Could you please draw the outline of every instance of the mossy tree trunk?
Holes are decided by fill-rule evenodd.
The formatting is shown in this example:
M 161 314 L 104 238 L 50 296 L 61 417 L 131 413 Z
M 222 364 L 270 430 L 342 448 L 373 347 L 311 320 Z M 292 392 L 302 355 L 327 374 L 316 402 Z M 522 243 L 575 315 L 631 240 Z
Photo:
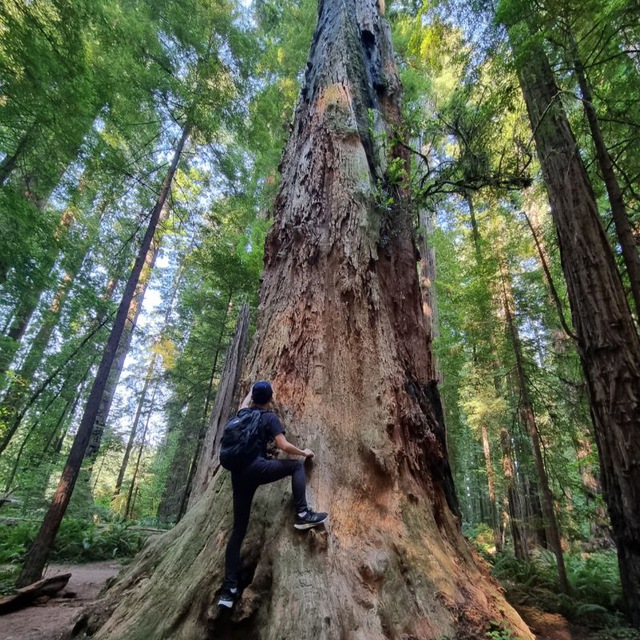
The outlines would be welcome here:
M 128 567 L 77 631 L 93 629 L 96 639 L 171 638 L 222 638 L 379 640 L 393 638 L 478 638 L 492 621 L 507 621 L 521 638 L 533 638 L 462 538 L 452 507 L 456 509 L 445 452 L 444 434 L 427 393 L 430 356 L 420 294 L 410 212 L 406 209 L 397 169 L 410 164 L 393 143 L 400 127 L 400 92 L 386 23 L 373 0 L 321 0 L 317 27 L 291 137 L 284 153 L 281 184 L 267 241 L 260 317 L 244 380 L 244 391 L 255 378 L 271 378 L 290 440 L 315 450 L 317 460 L 309 473 L 308 496 L 313 507 L 330 511 L 328 530 L 302 533 L 293 530 L 286 482 L 259 488 L 245 545 L 241 598 L 233 612 L 220 614 L 213 603 L 223 576 L 223 555 L 232 522 L 229 473 L 219 471 L 205 493 L 174 529 L 153 543 Z

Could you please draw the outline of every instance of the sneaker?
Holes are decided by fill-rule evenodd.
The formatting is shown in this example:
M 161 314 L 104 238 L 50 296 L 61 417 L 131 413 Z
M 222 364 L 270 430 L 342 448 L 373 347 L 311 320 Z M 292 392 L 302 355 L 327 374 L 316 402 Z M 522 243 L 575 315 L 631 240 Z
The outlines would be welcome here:
M 328 518 L 328 514 L 321 512 L 315 512 L 310 509 L 305 512 L 297 515 L 295 520 L 294 527 L 299 530 L 306 530 L 317 526 L 325 522 Z
M 238 597 L 238 592 L 237 588 L 223 588 L 220 594 L 218 601 L 218 607 L 226 608 L 231 609 L 235 603 Z

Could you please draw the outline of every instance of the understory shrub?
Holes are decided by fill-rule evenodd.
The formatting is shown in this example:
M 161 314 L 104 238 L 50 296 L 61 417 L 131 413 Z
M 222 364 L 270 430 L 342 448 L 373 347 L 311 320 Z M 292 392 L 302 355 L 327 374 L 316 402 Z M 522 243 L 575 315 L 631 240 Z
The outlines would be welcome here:
M 99 524 L 79 519 L 68 518 L 63 520 L 50 556 L 53 561 L 84 562 L 134 556 L 144 544 L 145 536 L 134 528 L 132 523 L 119 523 Z M 29 521 L 0 527 L 0 565 L 20 564 L 24 561 L 26 554 L 36 535 L 41 523 Z

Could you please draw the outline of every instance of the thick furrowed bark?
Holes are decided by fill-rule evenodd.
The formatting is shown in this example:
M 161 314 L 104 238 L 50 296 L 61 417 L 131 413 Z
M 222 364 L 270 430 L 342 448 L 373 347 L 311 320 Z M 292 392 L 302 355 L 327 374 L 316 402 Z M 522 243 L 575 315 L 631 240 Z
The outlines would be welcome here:
M 586 379 L 601 467 L 604 495 L 607 502 L 618 553 L 623 590 L 632 622 L 640 627 L 640 465 L 640 344 L 606 233 L 599 218 L 594 194 L 567 119 L 560 102 L 560 93 L 545 53 L 538 43 L 527 43 L 526 28 L 511 27 L 510 35 L 517 59 L 520 82 L 532 125 L 558 238 L 573 320 L 583 369 Z
M 428 389 L 430 356 L 418 282 L 410 214 L 403 206 L 402 185 L 389 185 L 386 169 L 400 117 L 398 84 L 386 26 L 373 0 L 321 0 L 318 25 L 291 138 L 284 155 L 281 185 L 267 242 L 260 317 L 244 383 L 259 378 L 272 379 L 289 439 L 314 450 L 318 460 L 308 473 L 308 498 L 314 507 L 331 511 L 328 529 L 301 534 L 293 530 L 286 482 L 259 488 L 244 549 L 245 573 L 241 580 L 242 597 L 230 616 L 212 606 L 222 578 L 224 548 L 231 526 L 229 474 L 222 471 L 177 527 L 143 553 L 110 590 L 90 627 L 98 629 L 95 639 L 174 638 L 377 640 L 414 637 L 427 640 L 449 635 L 460 640 L 480 637 L 490 620 L 506 621 L 522 639 L 532 637 L 464 542 L 451 509 L 455 507 L 442 430 Z M 388 210 L 381 205 L 391 193 L 395 200 Z

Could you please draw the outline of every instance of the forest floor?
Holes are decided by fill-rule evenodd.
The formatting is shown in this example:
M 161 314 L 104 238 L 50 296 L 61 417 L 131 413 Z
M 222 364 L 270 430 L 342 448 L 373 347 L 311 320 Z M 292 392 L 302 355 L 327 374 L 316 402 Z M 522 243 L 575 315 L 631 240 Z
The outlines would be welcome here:
M 83 608 L 97 599 L 99 593 L 109 578 L 116 574 L 124 565 L 118 561 L 104 561 L 84 564 L 53 564 L 48 567 L 45 577 L 70 572 L 72 575 L 64 591 L 73 593 L 75 597 L 60 597 L 52 598 L 41 604 L 34 605 L 0 617 L 0 639 L 5 640 L 58 640 L 63 633 L 69 632 Z M 592 635 L 589 629 L 571 624 L 561 615 L 541 611 L 532 607 L 521 606 L 517 608 L 522 617 L 536 635 L 536 640 L 595 640 L 603 637 L 598 634 Z
M 517 608 L 518 612 L 529 627 L 532 632 L 536 634 L 536 640 L 589 640 L 592 636 L 589 629 L 571 624 L 567 619 L 560 614 L 545 612 L 532 607 L 521 606 Z
M 89 563 L 80 565 L 62 564 L 50 564 L 44 577 L 51 577 L 58 574 L 71 573 L 71 578 L 63 591 L 74 593 L 75 597 L 53 597 L 43 604 L 34 605 L 0 617 L 0 639 L 5 640 L 58 640 L 63 633 L 71 630 L 74 622 L 84 607 L 95 600 L 108 579 L 117 573 L 123 566 L 121 562 L 116 560 Z

